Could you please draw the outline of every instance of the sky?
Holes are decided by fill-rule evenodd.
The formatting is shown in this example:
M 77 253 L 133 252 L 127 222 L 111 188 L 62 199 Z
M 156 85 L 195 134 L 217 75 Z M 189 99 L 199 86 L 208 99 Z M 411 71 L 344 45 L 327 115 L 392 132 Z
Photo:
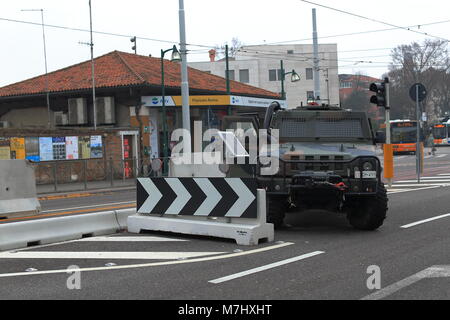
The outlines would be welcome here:
M 186 33 L 189 53 L 188 62 L 209 60 L 207 50 L 230 42 L 237 37 L 244 45 L 254 45 L 276 43 L 294 43 L 307 44 L 312 43 L 312 8 L 317 8 L 319 43 L 336 43 L 338 47 L 339 73 L 361 73 L 379 78 L 388 70 L 391 50 L 399 45 L 419 42 L 436 37 L 450 39 L 450 1 L 436 0 L 380 0 L 376 1 L 360 0 L 312 0 L 316 5 L 299 0 L 184 0 L 186 19 Z M 25 9 L 44 9 L 45 28 L 48 68 L 50 72 L 90 59 L 90 48 L 87 44 L 90 40 L 89 32 L 55 28 L 57 26 L 75 29 L 89 30 L 89 0 L 16 0 L 12 1 L 2 1 L 0 13 L 0 87 L 37 76 L 45 73 L 43 42 L 40 12 L 21 11 Z M 94 40 L 94 53 L 96 57 L 115 50 L 133 53 L 130 37 L 138 36 L 138 54 L 159 57 L 161 49 L 168 49 L 179 42 L 179 0 L 92 0 Z M 355 35 L 347 35 L 351 33 L 389 29 L 394 27 L 374 21 L 381 21 L 399 27 L 408 27 L 412 30 L 430 34 L 428 36 L 401 29 L 374 32 Z M 372 19 L 365 19 L 322 7 L 318 4 Z M 116 34 L 116 36 L 100 34 L 96 32 Z M 32 22 L 36 24 L 21 23 L 17 21 Z

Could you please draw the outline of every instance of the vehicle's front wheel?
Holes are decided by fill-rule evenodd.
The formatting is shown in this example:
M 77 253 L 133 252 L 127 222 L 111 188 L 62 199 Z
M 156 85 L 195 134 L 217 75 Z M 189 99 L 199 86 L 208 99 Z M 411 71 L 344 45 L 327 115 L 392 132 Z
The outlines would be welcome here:
M 350 224 L 355 228 L 361 230 L 369 231 L 373 231 L 377 229 L 382 226 L 386 217 L 388 209 L 388 201 L 387 192 L 385 187 L 383 183 L 380 183 L 378 189 L 376 196 L 371 198 L 363 199 L 359 200 L 352 204 L 349 208 L 347 217 Z
M 288 208 L 288 200 L 283 197 L 267 197 L 267 222 L 270 223 L 274 224 L 275 228 L 279 228 L 283 226 L 284 218 L 285 218 L 285 214 Z

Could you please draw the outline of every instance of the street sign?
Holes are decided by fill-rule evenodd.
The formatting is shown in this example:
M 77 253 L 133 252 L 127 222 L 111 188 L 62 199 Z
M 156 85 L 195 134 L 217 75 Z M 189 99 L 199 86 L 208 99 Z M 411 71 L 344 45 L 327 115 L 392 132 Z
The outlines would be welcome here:
M 424 85 L 420 83 L 415 83 L 411 88 L 409 92 L 410 96 L 413 101 L 417 101 L 421 102 L 425 100 L 427 95 L 427 90 Z M 419 86 L 418 98 L 417 96 L 417 86 Z
M 251 178 L 139 178 L 137 186 L 137 212 L 140 214 L 150 214 L 184 216 L 217 217 L 244 218 L 257 218 L 257 198 L 256 200 L 257 187 L 256 180 Z

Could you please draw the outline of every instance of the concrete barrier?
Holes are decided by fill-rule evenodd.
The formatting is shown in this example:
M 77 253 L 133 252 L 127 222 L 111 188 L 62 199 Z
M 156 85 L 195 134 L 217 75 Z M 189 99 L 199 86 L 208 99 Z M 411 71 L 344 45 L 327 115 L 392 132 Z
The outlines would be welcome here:
M 266 197 L 265 190 L 257 190 L 257 219 L 233 218 L 216 218 L 177 216 L 170 216 L 142 215 L 138 214 L 128 217 L 128 232 L 133 233 L 139 233 L 143 231 L 159 231 L 195 235 L 234 239 L 240 245 L 247 245 L 245 246 L 257 245 L 263 240 L 270 242 L 274 242 L 274 225 L 266 222 Z
M 37 214 L 42 210 L 36 194 L 36 185 L 34 169 L 27 160 L 0 160 L 0 219 L 15 217 L 26 216 Z
M 135 209 L 128 209 L 126 210 L 112 211 L 63 217 L 35 220 L 23 222 L 0 224 L 0 251 L 23 248 L 33 245 L 41 245 L 79 239 L 86 237 L 113 234 L 126 229 L 126 223 L 128 216 L 136 213 Z

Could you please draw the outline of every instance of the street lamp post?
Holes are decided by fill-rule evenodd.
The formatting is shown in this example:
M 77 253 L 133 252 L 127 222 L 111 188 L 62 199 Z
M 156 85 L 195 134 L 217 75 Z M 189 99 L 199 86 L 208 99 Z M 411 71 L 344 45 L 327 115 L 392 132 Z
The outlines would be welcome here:
M 181 57 L 180 53 L 174 44 L 173 48 L 165 50 L 161 50 L 161 79 L 162 101 L 162 109 L 163 115 L 162 113 L 163 119 L 162 118 L 163 126 L 163 157 L 164 157 L 163 161 L 164 165 L 163 170 L 163 174 L 167 176 L 168 170 L 168 145 L 167 114 L 167 110 L 165 100 L 165 87 L 164 64 L 164 55 L 172 50 L 172 54 L 171 61 L 174 62 L 181 62 Z
M 41 12 L 41 20 L 43 36 L 44 59 L 45 65 L 46 90 L 46 97 L 48 116 L 48 128 L 51 128 L 52 121 L 51 120 L 51 110 L 50 106 L 49 89 L 48 68 L 47 60 L 46 39 L 45 34 L 44 13 L 44 9 L 24 9 L 20 11 L 27 12 L 31 12 L 29 11 L 37 12 L 35 11 Z
M 280 73 L 281 81 L 281 90 L 282 100 L 286 100 L 286 94 L 284 86 L 285 77 L 290 74 L 291 74 L 291 82 L 295 83 L 296 82 L 300 81 L 301 79 L 298 73 L 295 72 L 295 70 L 293 70 L 290 72 L 285 72 L 284 67 L 284 63 L 282 59 L 281 61 L 281 69 Z

